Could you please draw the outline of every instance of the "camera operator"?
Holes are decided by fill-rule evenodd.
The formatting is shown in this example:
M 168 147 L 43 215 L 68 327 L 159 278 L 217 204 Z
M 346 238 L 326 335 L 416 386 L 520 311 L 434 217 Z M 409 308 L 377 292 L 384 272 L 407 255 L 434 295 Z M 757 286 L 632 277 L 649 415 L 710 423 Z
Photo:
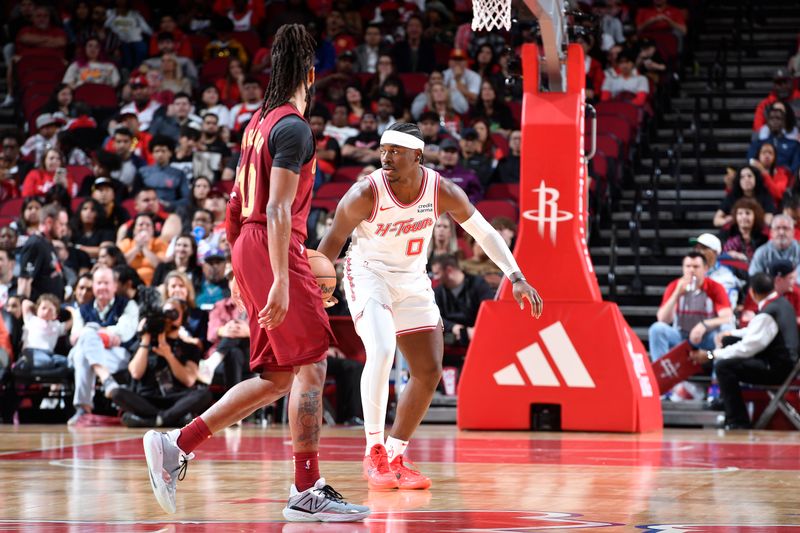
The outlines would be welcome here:
M 112 399 L 123 411 L 122 422 L 126 427 L 181 426 L 193 415 L 201 413 L 212 403 L 212 394 L 205 388 L 195 388 L 198 374 L 198 363 L 203 355 L 182 327 L 186 312 L 185 304 L 181 300 L 170 298 L 164 304 L 161 311 L 147 314 L 140 324 L 140 344 L 128 366 L 133 382 L 130 388 L 116 388 L 112 394 Z

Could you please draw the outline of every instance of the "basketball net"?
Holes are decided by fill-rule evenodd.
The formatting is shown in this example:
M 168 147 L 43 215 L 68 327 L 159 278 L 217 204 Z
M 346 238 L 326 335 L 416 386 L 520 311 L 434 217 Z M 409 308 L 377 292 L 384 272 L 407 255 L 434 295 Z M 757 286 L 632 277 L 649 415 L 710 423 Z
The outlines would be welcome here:
M 510 30 L 511 26 L 511 0 L 473 0 L 473 20 L 471 26 L 473 31 L 489 31 L 496 29 Z

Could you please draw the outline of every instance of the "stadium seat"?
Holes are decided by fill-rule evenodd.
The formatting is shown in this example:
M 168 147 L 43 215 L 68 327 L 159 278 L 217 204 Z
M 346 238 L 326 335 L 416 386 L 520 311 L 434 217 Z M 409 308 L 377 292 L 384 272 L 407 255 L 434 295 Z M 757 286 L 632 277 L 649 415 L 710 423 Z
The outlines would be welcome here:
M 0 202 L 0 216 L 3 216 L 15 218 L 19 217 L 24 198 L 19 197 Z
M 336 199 L 337 201 L 343 197 L 346 192 L 350 189 L 351 183 L 333 182 L 322 184 L 315 193 L 315 197 L 319 199 Z
M 79 189 L 86 177 L 92 174 L 92 171 L 89 167 L 80 165 L 69 165 L 66 167 L 68 175 L 72 176 L 76 183 Z
M 643 114 L 641 109 L 632 103 L 628 102 L 611 101 L 599 102 L 595 105 L 598 117 L 605 116 L 619 116 L 626 119 L 630 124 L 635 125 L 636 129 L 640 125 Z
M 398 73 L 398 76 L 404 88 L 406 96 L 411 100 L 417 95 L 425 90 L 425 86 L 428 80 L 428 75 L 424 73 Z
M 218 79 L 225 77 L 230 59 L 226 57 L 219 57 L 211 59 L 203 65 L 200 75 L 200 78 L 203 83 L 213 84 Z
M 516 203 L 519 203 L 520 193 L 520 187 L 518 183 L 515 184 L 511 183 L 493 183 L 488 188 L 484 197 L 485 200 L 510 200 Z
M 74 97 L 75 101 L 81 101 L 87 103 L 92 107 L 107 108 L 116 108 L 118 105 L 116 90 L 112 87 L 108 85 L 102 84 L 87 83 L 80 86 L 75 90 Z
M 351 184 L 355 182 L 360 174 L 363 167 L 355 166 L 345 166 L 343 167 L 337 168 L 335 172 L 332 177 L 332 182 L 339 182 Z
M 252 60 L 258 50 L 261 46 L 261 41 L 257 33 L 253 31 L 245 31 L 243 32 L 227 32 L 223 34 L 223 39 L 233 39 L 239 42 L 243 46 L 247 53 L 248 57 Z
M 313 198 L 311 202 L 311 206 L 312 210 L 317 209 L 329 212 L 335 212 L 336 208 L 338 204 L 338 199 L 330 198 Z
M 516 126 L 518 129 L 521 125 L 522 111 L 522 101 L 511 101 L 507 103 L 509 107 Z
M 449 58 L 452 47 L 451 45 L 444 43 L 434 43 L 434 47 L 435 61 L 437 66 L 440 67 L 447 68 L 449 62 Z
M 121 204 L 121 207 L 127 211 L 131 217 L 135 217 L 137 214 L 135 207 L 135 199 L 132 198 L 124 200 Z
M 490 137 L 496 148 L 496 150 L 499 154 L 500 158 L 508 156 L 509 152 L 509 147 L 508 140 L 502 135 L 498 133 L 491 133 Z
M 488 222 L 499 216 L 503 216 L 509 218 L 514 221 L 518 221 L 518 210 L 516 204 L 508 200 L 483 200 L 478 202 L 475 206 Z
M 86 198 L 84 197 L 76 197 L 72 199 L 71 204 L 71 209 L 73 213 L 77 213 L 81 203 Z
M 192 53 L 194 61 L 198 61 L 203 58 L 204 50 L 211 40 L 210 37 L 204 34 L 196 33 L 198 34 L 189 34 L 188 37 L 191 44 Z

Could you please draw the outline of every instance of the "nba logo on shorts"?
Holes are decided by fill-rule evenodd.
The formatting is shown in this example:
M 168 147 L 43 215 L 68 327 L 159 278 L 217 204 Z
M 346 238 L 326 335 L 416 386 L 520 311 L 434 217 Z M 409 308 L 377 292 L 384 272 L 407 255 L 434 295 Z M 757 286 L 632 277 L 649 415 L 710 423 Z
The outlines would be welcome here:
M 538 209 L 526 211 L 522 213 L 522 217 L 530 220 L 538 222 L 538 232 L 540 237 L 544 238 L 545 228 L 549 223 L 549 228 L 550 240 L 554 246 L 557 240 L 557 223 L 569 220 L 573 218 L 573 214 L 567 211 L 558 211 L 558 202 L 560 195 L 559 189 L 547 187 L 545 181 L 542 180 L 539 187 L 533 190 L 538 194 Z

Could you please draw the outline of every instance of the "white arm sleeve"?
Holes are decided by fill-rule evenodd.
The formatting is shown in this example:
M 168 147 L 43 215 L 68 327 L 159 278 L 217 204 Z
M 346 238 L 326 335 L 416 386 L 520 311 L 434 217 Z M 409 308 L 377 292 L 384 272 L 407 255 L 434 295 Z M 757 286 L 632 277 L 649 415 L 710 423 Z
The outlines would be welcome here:
M 463 229 L 470 234 L 483 249 L 487 255 L 503 272 L 506 277 L 510 277 L 514 273 L 520 270 L 511 252 L 502 237 L 497 232 L 485 219 L 476 208 L 472 216 L 460 224 Z

